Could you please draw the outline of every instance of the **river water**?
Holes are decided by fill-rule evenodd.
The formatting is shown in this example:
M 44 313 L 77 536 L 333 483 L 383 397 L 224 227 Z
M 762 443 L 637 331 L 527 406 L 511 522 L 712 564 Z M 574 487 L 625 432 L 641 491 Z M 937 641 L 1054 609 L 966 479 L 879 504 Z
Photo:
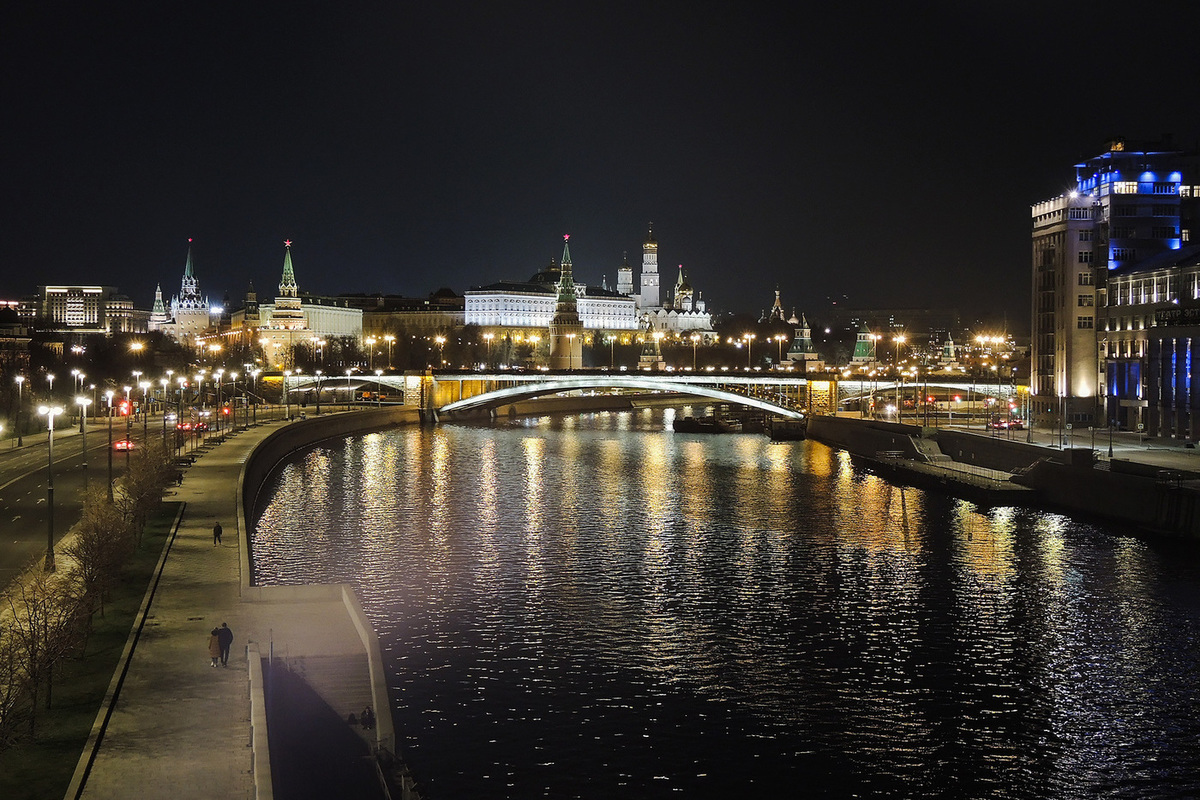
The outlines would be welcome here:
M 664 430 L 675 412 L 668 408 L 394 430 L 327 443 L 296 456 L 272 477 L 254 534 L 255 578 L 258 583 L 349 582 L 355 584 L 382 642 L 400 748 L 427 798 L 706 798 L 790 796 L 999 798 L 1200 797 L 1200 558 L 1194 545 L 1129 537 L 1122 531 L 1039 511 L 983 507 L 935 493 L 896 488 L 852 463 L 846 454 L 814 442 L 770 443 L 762 435 L 689 436 Z

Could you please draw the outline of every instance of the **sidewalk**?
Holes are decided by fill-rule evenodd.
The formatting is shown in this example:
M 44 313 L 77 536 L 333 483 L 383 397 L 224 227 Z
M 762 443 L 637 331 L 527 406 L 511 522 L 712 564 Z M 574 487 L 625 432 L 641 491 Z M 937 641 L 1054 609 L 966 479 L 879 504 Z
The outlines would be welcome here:
M 244 533 L 236 528 L 236 485 L 244 456 L 271 428 L 261 428 L 232 438 L 205 455 L 189 470 L 176 498 L 187 505 L 144 630 L 82 797 L 99 799 L 127 796 L 175 798 L 254 798 L 252 751 L 249 746 L 250 700 L 245 646 L 249 630 L 239 598 L 239 539 Z M 229 667 L 212 669 L 206 648 L 210 630 L 227 621 L 235 636 Z M 214 548 L 211 530 L 218 519 L 224 528 L 223 545 Z
M 271 796 L 272 761 L 286 782 L 309 779 L 309 795 L 322 776 L 336 778 L 351 786 L 365 768 L 374 781 L 367 741 L 361 742 L 362 753 L 337 759 L 334 752 L 349 753 L 346 737 L 360 735 L 344 723 L 345 715 L 386 696 L 386 684 L 373 681 L 360 626 L 367 625 L 355 598 L 348 601 L 341 586 L 242 587 L 244 532 L 238 519 L 237 492 L 242 465 L 255 445 L 286 423 L 275 422 L 235 433 L 205 453 L 189 468 L 175 499 L 187 503 L 131 664 L 81 797 L 102 799 L 127 796 L 171 799 L 262 798 Z M 252 731 L 252 692 L 247 646 L 254 645 L 249 657 L 258 659 L 274 652 L 281 685 L 298 680 L 308 689 L 285 696 L 307 698 L 304 709 L 289 701 L 281 709 L 308 726 L 270 734 L 286 744 L 289 732 L 325 756 L 304 758 L 286 747 L 265 748 L 265 722 L 256 717 L 257 731 Z M 210 631 L 225 622 L 235 635 L 228 666 L 211 668 L 207 645 Z M 395 743 L 386 699 L 375 710 L 380 723 L 375 733 Z M 223 525 L 223 543 L 214 547 L 212 529 L 217 520 Z

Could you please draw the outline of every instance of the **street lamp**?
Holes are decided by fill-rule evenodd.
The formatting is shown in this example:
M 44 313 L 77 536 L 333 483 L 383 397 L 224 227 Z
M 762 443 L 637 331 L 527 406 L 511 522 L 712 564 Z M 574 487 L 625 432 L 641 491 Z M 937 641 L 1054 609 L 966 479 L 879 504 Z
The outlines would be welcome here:
M 782 344 L 788 338 L 782 334 L 778 334 L 773 337 L 778 345 L 778 357 L 777 366 L 782 364 Z
M 893 338 L 895 345 L 895 366 L 898 376 L 896 388 L 897 421 L 902 423 L 901 385 L 903 377 L 899 365 L 899 353 L 900 347 L 906 342 L 906 337 L 902 335 L 898 335 Z
M 747 369 L 751 369 L 752 355 L 752 341 L 756 338 L 756 334 L 747 333 L 743 335 L 742 339 L 746 342 L 747 352 Z
M 48 444 L 47 495 L 48 531 L 47 548 L 44 568 L 46 572 L 55 572 L 54 541 L 54 496 L 53 473 L 53 462 L 54 418 L 63 413 L 63 408 L 59 406 L 41 406 L 38 413 L 48 417 Z
M 104 392 L 107 399 L 108 411 L 108 437 L 107 460 L 107 496 L 110 503 L 113 499 L 113 460 L 112 455 L 113 451 L 112 442 L 112 415 L 114 390 L 109 389 Z
M 377 343 L 378 339 L 373 336 L 368 336 L 365 341 L 369 347 L 369 369 L 373 370 L 374 345 Z
M 24 376 L 19 375 L 14 378 L 18 388 L 18 402 L 16 418 L 17 436 L 17 447 L 23 446 L 22 430 L 21 425 L 22 395 L 23 384 L 25 380 Z
M 437 366 L 439 369 L 444 365 L 443 348 L 446 340 L 444 336 L 437 335 L 434 340 L 438 348 L 438 362 Z
M 285 405 L 285 418 L 290 419 L 290 411 L 288 395 L 288 382 L 292 374 L 292 370 L 284 370 L 283 397 Z
M 151 385 L 151 381 L 143 381 L 138 384 L 143 392 L 142 406 L 140 410 L 143 420 L 143 445 L 144 447 L 148 439 L 148 421 L 149 415 L 148 394 L 148 390 Z
M 320 416 L 321 383 L 322 379 L 323 371 L 318 369 L 313 373 L 315 374 L 316 392 L 316 410 L 315 415 Z
M 388 370 L 392 371 L 392 347 L 396 337 L 390 334 L 386 334 L 383 338 L 388 343 Z M 490 343 L 491 333 L 485 338 L 489 338 L 489 345 Z M 489 355 L 490 353 L 490 346 L 489 348 Z
M 697 365 L 697 345 L 701 338 L 700 334 L 693 333 L 689 337 L 693 347 L 693 361 L 692 368 L 695 372 Z
M 352 398 L 351 379 L 352 370 L 348 368 L 345 371 L 347 386 L 347 393 L 346 410 L 350 412 Z
M 78 396 L 75 401 L 81 408 L 81 427 L 82 449 L 82 468 L 84 480 L 84 489 L 86 493 L 88 485 L 87 460 L 86 431 L 86 420 L 88 407 L 93 402 L 90 398 L 83 396 Z
M 377 400 L 377 408 L 381 408 L 382 386 L 381 380 L 382 370 L 374 370 L 374 372 L 377 378 L 377 390 L 376 394 Z
M 487 343 L 487 361 L 486 365 L 487 369 L 491 369 L 491 359 L 492 345 L 494 337 L 494 333 L 485 333 L 483 336 Z M 390 340 L 389 342 L 389 369 L 390 367 Z M 384 338 L 390 338 L 389 336 Z
M 576 333 L 571 333 L 566 335 L 569 340 L 568 361 L 568 370 L 573 369 L 573 357 L 574 349 L 573 345 L 576 337 Z
M 52 373 L 47 373 L 46 377 L 49 385 L 48 394 L 48 399 L 52 398 L 53 382 L 56 376 Z

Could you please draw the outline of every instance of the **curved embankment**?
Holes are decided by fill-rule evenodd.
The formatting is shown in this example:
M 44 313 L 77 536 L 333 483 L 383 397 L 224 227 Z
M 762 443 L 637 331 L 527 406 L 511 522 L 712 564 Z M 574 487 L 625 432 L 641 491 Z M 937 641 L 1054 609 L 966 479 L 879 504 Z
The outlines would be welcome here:
M 237 489 L 237 517 L 243 536 L 239 536 L 240 580 L 239 594 L 243 603 L 257 604 L 275 619 L 273 631 L 280 633 L 280 620 L 303 617 L 305 626 L 321 608 L 326 610 L 325 623 L 347 632 L 361 644 L 360 659 L 365 654 L 371 707 L 382 710 L 391 708 L 379 642 L 351 585 L 254 586 L 251 581 L 252 556 L 247 511 L 253 512 L 258 496 L 271 473 L 288 455 L 322 441 L 419 422 L 420 417 L 416 408 L 393 407 L 334 414 L 290 422 L 266 436 L 247 457 L 240 474 Z M 251 744 L 256 759 L 266 764 L 270 750 L 266 711 L 266 700 L 261 664 L 266 653 L 259 652 L 259 644 L 248 645 L 251 676 Z M 391 713 L 376 714 L 374 749 L 377 765 L 387 764 L 406 791 L 412 790 L 412 777 L 396 758 L 396 740 Z M 342 678 L 336 678 L 314 687 L 334 708 L 361 706 L 344 703 Z M 256 771 L 256 791 L 268 797 L 272 791 L 270 769 Z M 298 647 L 291 652 L 295 658 L 311 654 Z M 319 680 L 310 674 L 310 682 Z
M 956 462 L 1012 474 L 1011 482 L 1033 489 L 1033 504 L 1072 514 L 1132 525 L 1139 529 L 1189 538 L 1200 538 L 1200 492 L 1188 479 L 1197 476 L 1179 471 L 1165 471 L 1149 465 L 1114 459 L 1107 470 L 1094 468 L 1091 449 L 1060 450 L 1039 445 L 941 429 L 933 436 L 942 455 Z M 808 422 L 809 437 L 871 460 L 883 453 L 894 453 L 898 457 L 888 461 L 888 467 L 903 480 L 906 461 L 919 462 L 925 459 L 918 442 L 923 435 L 920 426 L 814 415 Z M 1021 495 L 1012 494 L 1004 499 L 1021 502 Z M 953 483 L 945 483 L 946 490 L 954 493 Z

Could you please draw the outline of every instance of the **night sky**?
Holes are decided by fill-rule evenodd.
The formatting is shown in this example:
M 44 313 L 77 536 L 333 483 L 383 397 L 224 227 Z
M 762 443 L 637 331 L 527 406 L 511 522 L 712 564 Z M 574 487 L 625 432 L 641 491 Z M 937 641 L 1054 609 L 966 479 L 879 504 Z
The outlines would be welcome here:
M 190 236 L 202 292 L 239 299 L 251 279 L 263 297 L 274 296 L 288 237 L 301 291 L 426 294 L 528 276 L 561 254 L 561 235 L 569 232 L 577 279 L 612 282 L 625 251 L 636 268 L 647 221 L 655 223 L 664 285 L 673 284 L 678 263 L 715 311 L 753 312 L 770 305 L 777 284 L 787 306 L 816 315 L 834 300 L 849 306 L 952 306 L 1028 324 L 1029 205 L 1068 189 L 1074 162 L 1098 152 L 1114 134 L 1142 140 L 1170 133 L 1185 147 L 1200 138 L 1192 4 L 1155 4 L 1156 19 L 1115 18 L 1093 3 L 1072 18 L 1069 4 L 828 4 L 840 10 L 809 10 L 811 4 L 607 3 L 120 3 L 10 3 L 0 22 L 3 235 L 0 239 L 0 300 L 31 294 L 38 283 L 111 283 L 148 308 L 156 281 L 176 293 Z

